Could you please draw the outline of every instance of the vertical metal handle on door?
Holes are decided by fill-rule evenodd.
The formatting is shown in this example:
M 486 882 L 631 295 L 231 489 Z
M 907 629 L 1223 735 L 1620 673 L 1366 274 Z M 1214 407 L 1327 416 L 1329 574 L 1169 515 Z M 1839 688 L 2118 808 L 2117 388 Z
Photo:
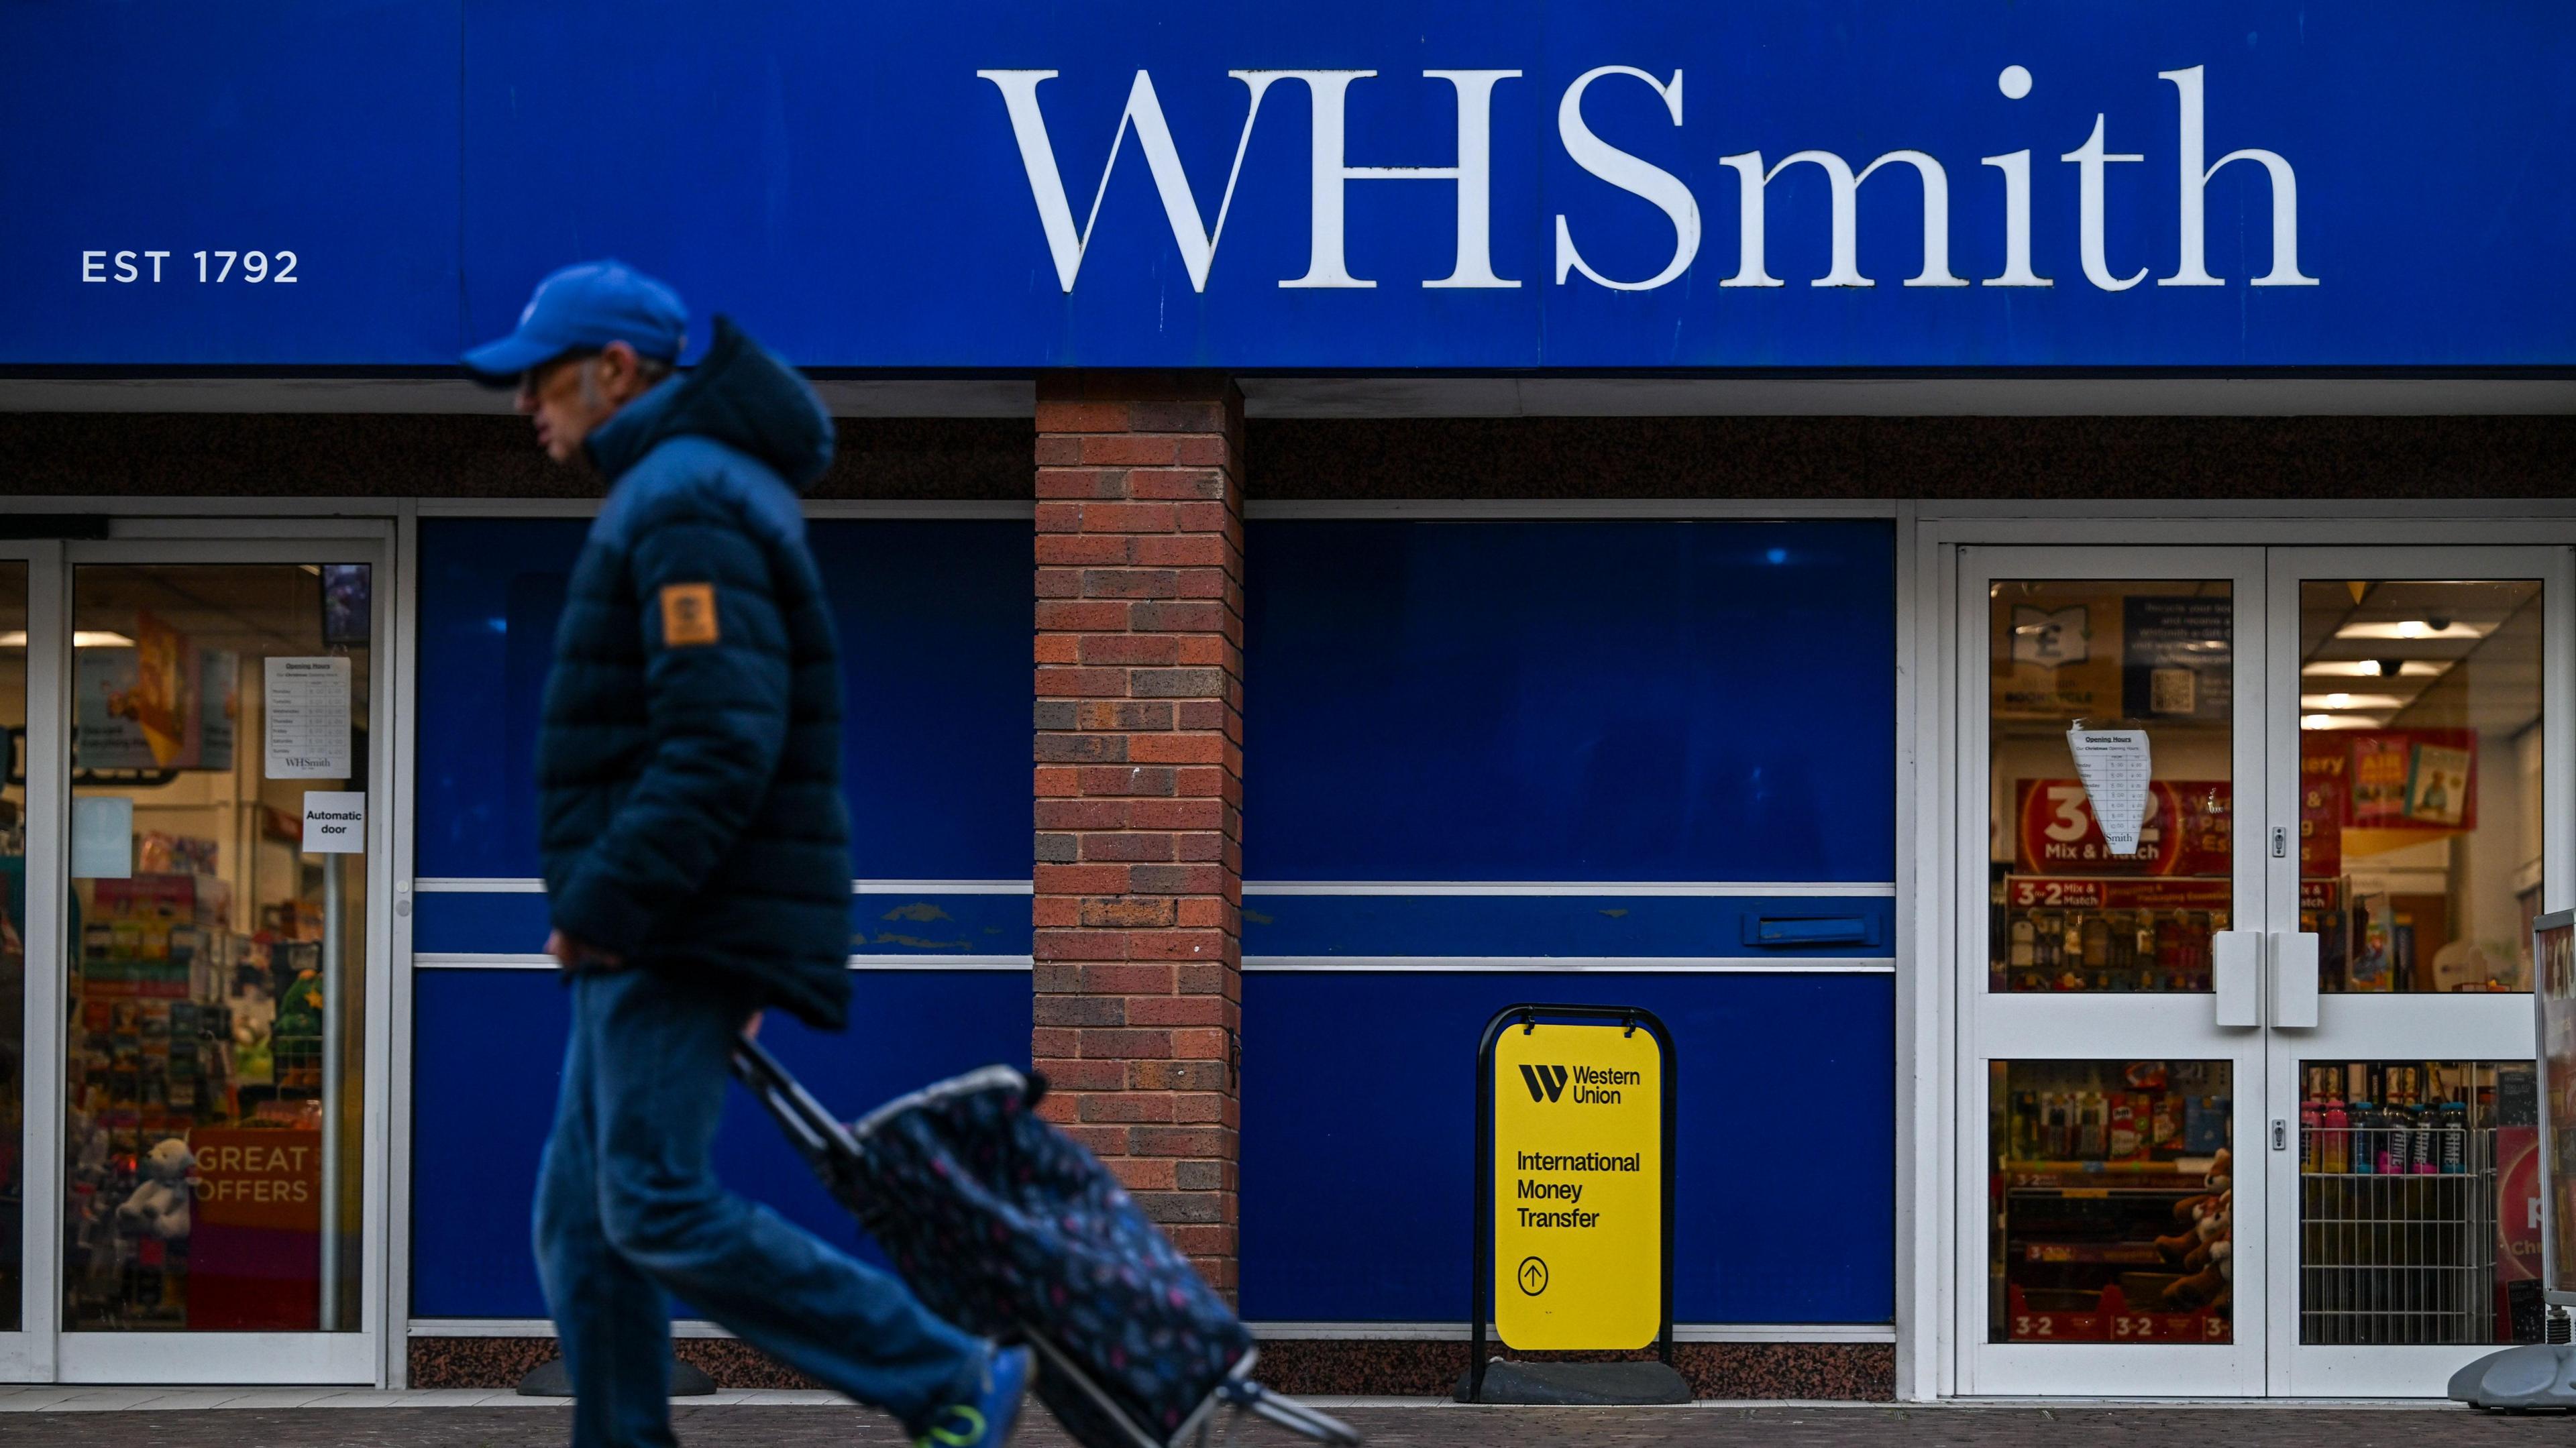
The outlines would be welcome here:
M 2224 1027 L 2252 1027 L 2262 1025 L 2262 934 L 2253 931 L 2227 930 L 2212 933 L 2212 971 L 2217 1025 Z
M 2283 1027 L 2310 1028 L 2318 1026 L 2320 948 L 2318 935 L 2312 932 L 2279 932 L 2272 934 L 2272 1024 Z

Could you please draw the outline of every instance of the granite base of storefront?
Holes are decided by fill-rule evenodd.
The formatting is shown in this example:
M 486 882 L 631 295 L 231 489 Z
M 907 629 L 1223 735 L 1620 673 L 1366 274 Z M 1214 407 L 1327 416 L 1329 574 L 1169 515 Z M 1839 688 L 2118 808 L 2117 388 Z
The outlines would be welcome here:
M 420 1337 L 409 1340 L 409 1386 L 415 1389 L 479 1388 L 513 1389 L 531 1369 L 558 1356 L 556 1340 L 551 1337 Z M 719 1390 L 772 1389 L 812 1389 L 818 1385 L 742 1341 L 719 1338 L 681 1338 L 674 1343 L 676 1358 L 707 1373 Z
M 1683 1343 L 1675 1346 L 1674 1363 L 1696 1398 L 1892 1401 L 1895 1387 L 1895 1352 L 1889 1343 Z M 1292 1395 L 1448 1397 L 1470 1358 L 1465 1342 L 1354 1340 L 1290 1340 L 1263 1344 L 1257 1374 L 1265 1384 Z M 551 1337 L 422 1337 L 409 1342 L 411 1388 L 511 1388 L 534 1366 L 558 1355 Z M 741 1341 L 689 1337 L 676 1342 L 677 1357 L 709 1373 L 719 1389 L 811 1388 L 817 1385 Z M 1630 1353 L 1512 1353 L 1513 1358 L 1532 1361 L 1623 1361 L 1650 1358 L 1651 1352 Z
M 1698 1399 L 1774 1399 L 1892 1401 L 1895 1395 L 1894 1346 L 1882 1343 L 1680 1343 L 1674 1347 L 1673 1363 Z M 1470 1362 L 1470 1344 L 1456 1341 L 1293 1340 L 1264 1342 L 1256 1374 L 1265 1384 L 1292 1395 L 1448 1397 Z M 1604 1362 L 1646 1360 L 1653 1352 L 1528 1353 L 1488 1350 L 1521 1361 Z

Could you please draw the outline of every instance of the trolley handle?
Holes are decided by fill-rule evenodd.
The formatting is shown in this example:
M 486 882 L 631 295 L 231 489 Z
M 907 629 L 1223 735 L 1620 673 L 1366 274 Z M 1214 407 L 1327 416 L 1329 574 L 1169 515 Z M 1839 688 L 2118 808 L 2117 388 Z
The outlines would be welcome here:
M 814 1158 L 845 1161 L 857 1157 L 857 1145 L 845 1126 L 835 1118 L 764 1048 L 748 1036 L 739 1039 L 731 1063 L 732 1073 L 760 1100 L 803 1153 Z

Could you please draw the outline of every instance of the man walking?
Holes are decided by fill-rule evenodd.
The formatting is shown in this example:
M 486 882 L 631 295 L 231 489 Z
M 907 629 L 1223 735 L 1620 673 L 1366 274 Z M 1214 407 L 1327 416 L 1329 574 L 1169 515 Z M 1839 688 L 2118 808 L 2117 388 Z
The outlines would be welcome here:
M 535 1253 L 577 1399 L 573 1436 L 577 1448 L 668 1445 L 668 1293 L 817 1382 L 892 1411 L 923 1444 L 980 1448 L 1007 1440 L 1032 1368 L 1027 1348 L 998 1349 L 932 1316 L 895 1280 L 858 1263 L 717 1183 L 709 1161 L 735 1041 L 774 1004 L 823 1029 L 843 1026 L 848 1005 L 849 823 L 839 785 L 841 686 L 832 622 L 805 539 L 797 492 L 826 471 L 833 442 L 830 419 L 803 379 L 721 318 L 701 364 L 675 374 L 687 317 L 669 287 L 613 261 L 569 266 L 542 281 L 513 334 L 466 353 L 465 366 L 488 380 L 513 380 L 542 447 L 561 464 L 585 457 L 611 488 L 574 569 L 544 701 L 537 764 L 551 953 L 569 975 L 574 1021 L 534 1213 Z

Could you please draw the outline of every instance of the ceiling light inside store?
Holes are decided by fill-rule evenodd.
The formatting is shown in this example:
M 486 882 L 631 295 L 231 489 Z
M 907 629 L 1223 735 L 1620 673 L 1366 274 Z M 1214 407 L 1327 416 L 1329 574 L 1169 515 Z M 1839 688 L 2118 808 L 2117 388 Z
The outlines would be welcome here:
M 2343 639 L 2401 640 L 2410 642 L 2445 641 L 2471 642 L 2484 637 L 2495 626 L 2490 623 L 2467 623 L 2450 620 L 2411 619 L 2392 622 L 2365 622 L 2348 624 L 2337 630 L 2335 637 Z
M 2301 717 L 2300 726 L 2303 730 L 2320 730 L 2330 728 L 2337 722 L 2332 716 L 2323 714 L 2312 714 Z
M 2433 677 L 2445 672 L 2446 662 L 2431 660 L 2332 660 L 2308 662 L 2302 666 L 2302 674 L 2312 677 L 2383 678 L 2388 677 Z
M 74 634 L 74 647 L 79 648 L 128 648 L 136 646 L 131 638 L 111 631 L 95 630 L 77 630 Z M 0 631 L 0 648 L 22 649 L 27 646 L 28 638 L 24 630 Z
M 2322 694 L 2302 694 L 2300 703 L 2303 710 L 2321 710 L 2346 711 L 2357 709 L 2392 709 L 2406 702 L 2402 697 L 2382 694 L 2358 694 L 2335 692 Z

